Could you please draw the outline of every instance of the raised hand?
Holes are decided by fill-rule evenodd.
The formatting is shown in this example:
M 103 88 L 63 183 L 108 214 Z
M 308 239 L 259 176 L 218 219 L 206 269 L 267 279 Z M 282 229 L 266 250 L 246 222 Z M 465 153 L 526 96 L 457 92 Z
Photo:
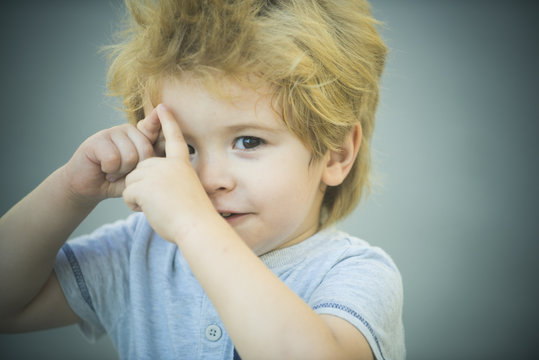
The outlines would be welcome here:
M 64 168 L 72 194 L 84 201 L 97 202 L 108 197 L 120 197 L 125 187 L 125 176 L 133 170 L 139 162 L 155 155 L 154 146 L 157 146 L 161 126 L 155 110 L 135 126 L 127 124 L 100 131 L 86 140 L 78 149 Z
M 162 158 L 153 157 L 140 162 L 134 171 L 127 175 L 125 183 L 126 187 L 123 193 L 124 200 L 129 207 L 136 211 L 143 211 L 153 228 L 165 239 L 173 242 L 182 237 L 185 233 L 216 219 L 220 219 L 198 178 L 198 177 L 189 160 L 189 151 L 178 123 L 173 116 L 163 105 L 159 105 L 156 109 L 166 143 L 165 145 L 166 157 Z

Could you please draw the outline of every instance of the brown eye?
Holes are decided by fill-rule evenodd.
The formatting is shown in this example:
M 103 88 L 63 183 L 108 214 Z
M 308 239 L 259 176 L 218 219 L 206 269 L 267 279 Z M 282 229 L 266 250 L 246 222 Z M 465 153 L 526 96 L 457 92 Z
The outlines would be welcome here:
M 239 149 L 246 150 L 253 149 L 265 143 L 264 142 L 263 140 L 257 137 L 249 136 L 244 136 L 237 138 L 235 141 L 234 148 Z

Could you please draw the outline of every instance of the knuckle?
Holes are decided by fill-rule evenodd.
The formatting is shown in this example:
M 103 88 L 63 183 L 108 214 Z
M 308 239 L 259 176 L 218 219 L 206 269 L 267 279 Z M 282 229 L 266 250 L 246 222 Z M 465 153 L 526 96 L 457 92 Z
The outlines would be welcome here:
M 109 173 L 118 170 L 121 164 L 121 160 L 119 155 L 115 153 L 107 153 L 102 156 L 101 163 L 102 170 Z
M 127 123 L 119 125 L 118 125 L 114 127 L 116 129 L 122 131 L 128 131 L 134 128 L 134 125 Z
M 108 135 L 113 136 L 115 134 L 119 134 L 117 133 L 121 132 L 121 126 L 123 125 L 118 125 L 105 130 L 103 131 L 106 132 Z
M 138 162 L 139 158 L 138 153 L 135 151 L 131 151 L 124 155 L 123 161 L 127 167 L 131 168 L 135 167 Z
M 110 129 L 104 129 L 106 130 L 101 130 L 89 137 L 84 143 L 91 144 L 91 146 L 98 146 L 98 144 L 102 143 L 105 141 L 109 140 L 111 136 L 110 133 Z
M 142 145 L 141 154 L 142 152 L 142 158 L 145 159 L 152 157 L 154 154 L 154 149 L 152 145 L 148 143 L 144 143 L 146 144 Z

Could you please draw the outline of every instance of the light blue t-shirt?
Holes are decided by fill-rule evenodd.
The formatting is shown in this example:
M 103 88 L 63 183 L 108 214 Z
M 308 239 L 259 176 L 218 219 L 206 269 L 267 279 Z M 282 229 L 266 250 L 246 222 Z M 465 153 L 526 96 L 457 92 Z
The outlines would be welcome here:
M 90 235 L 77 238 L 66 243 L 58 254 L 55 268 L 60 284 L 71 307 L 84 320 L 79 327 L 91 341 L 107 332 L 122 359 L 234 359 L 239 358 L 218 314 L 191 271 L 177 246 L 164 240 L 152 230 L 143 213 L 137 213 L 125 220 L 101 227 Z M 296 245 L 265 254 L 260 258 L 275 274 L 319 314 L 331 314 L 349 321 L 365 336 L 378 360 L 401 359 L 405 358 L 404 335 L 402 320 L 403 291 L 400 273 L 388 255 L 380 249 L 370 245 L 366 242 L 334 229 L 327 229 Z M 206 264 L 214 271 L 219 271 L 218 265 Z

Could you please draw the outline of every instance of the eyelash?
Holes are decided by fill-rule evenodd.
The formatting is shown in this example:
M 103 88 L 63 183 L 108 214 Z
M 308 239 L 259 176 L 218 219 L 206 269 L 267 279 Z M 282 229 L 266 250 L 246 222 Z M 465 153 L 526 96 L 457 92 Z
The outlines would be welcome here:
M 246 150 L 247 151 L 252 150 L 260 146 L 265 144 L 265 141 L 263 139 L 253 136 L 241 136 L 239 137 L 238 137 L 234 140 L 233 145 L 234 149 Z M 191 155 L 195 154 L 196 151 L 193 146 L 192 146 L 188 144 L 189 154 Z M 250 142 L 254 142 L 254 144 L 248 145 L 246 147 L 246 141 Z M 241 141 L 241 146 L 237 146 L 239 145 Z

